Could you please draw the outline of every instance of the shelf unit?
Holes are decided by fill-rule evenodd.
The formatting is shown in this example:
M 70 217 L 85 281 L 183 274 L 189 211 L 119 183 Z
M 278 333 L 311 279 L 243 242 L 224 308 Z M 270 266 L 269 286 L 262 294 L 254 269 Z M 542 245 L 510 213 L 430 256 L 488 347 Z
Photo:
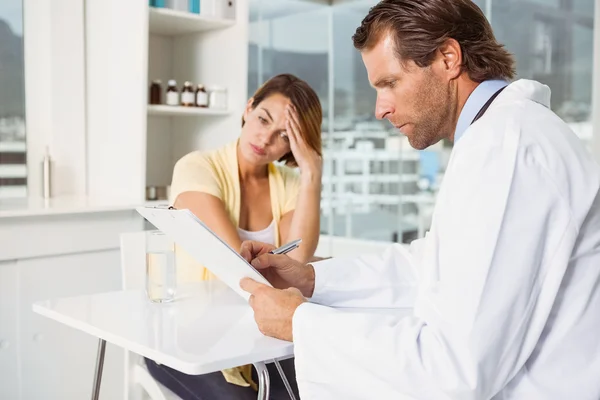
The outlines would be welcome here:
M 222 110 L 206 108 L 194 107 L 173 106 L 163 105 L 148 105 L 147 109 L 149 116 L 166 116 L 170 117 L 183 116 L 225 116 L 230 114 L 230 111 L 226 110 Z
M 239 118 L 246 100 L 247 58 L 247 38 L 242 25 L 247 24 L 247 18 L 241 21 L 242 13 L 240 9 L 237 21 L 216 18 L 178 11 L 148 7 L 148 60 L 147 64 L 148 86 L 153 79 L 160 79 L 163 83 L 163 98 L 167 80 L 175 79 L 180 90 L 186 80 L 194 85 L 201 83 L 208 87 L 212 85 L 224 86 L 228 89 L 229 107 L 224 110 L 219 109 L 158 105 L 147 105 L 147 137 L 146 186 L 167 186 L 171 184 L 173 167 L 179 158 L 194 150 L 207 150 L 220 146 L 239 133 Z
M 178 11 L 164 8 L 157 8 L 149 7 L 149 33 L 168 36 L 174 36 L 208 31 L 228 28 L 234 25 L 235 21 L 228 19 L 221 19 L 212 17 L 208 17 L 187 12 Z
M 240 117 L 247 101 L 248 25 L 248 2 L 235 2 L 235 19 L 223 19 L 167 9 L 152 8 L 144 1 L 102 0 L 86 0 L 85 26 L 87 123 L 89 159 L 87 175 L 89 196 L 103 196 L 107 193 L 124 200 L 143 204 L 147 186 L 166 186 L 171 185 L 173 166 L 183 155 L 196 150 L 210 150 L 221 146 L 237 137 L 240 132 Z M 164 99 L 168 80 L 175 79 L 180 90 L 186 81 L 207 86 L 221 86 L 227 88 L 228 104 L 225 110 L 148 105 L 149 84 L 156 79 L 161 79 Z

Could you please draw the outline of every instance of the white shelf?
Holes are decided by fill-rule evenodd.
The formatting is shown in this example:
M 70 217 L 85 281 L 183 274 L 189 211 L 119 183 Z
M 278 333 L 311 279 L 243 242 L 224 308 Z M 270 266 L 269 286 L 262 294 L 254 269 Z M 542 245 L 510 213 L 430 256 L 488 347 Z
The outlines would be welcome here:
M 191 107 L 178 106 L 158 105 L 147 105 L 148 115 L 159 116 L 223 116 L 231 114 L 229 110 L 217 110 L 209 108 Z
M 234 25 L 236 21 L 229 19 L 220 19 L 207 17 L 188 12 L 177 11 L 169 9 L 149 7 L 149 29 L 150 33 L 172 36 L 213 30 L 224 29 Z

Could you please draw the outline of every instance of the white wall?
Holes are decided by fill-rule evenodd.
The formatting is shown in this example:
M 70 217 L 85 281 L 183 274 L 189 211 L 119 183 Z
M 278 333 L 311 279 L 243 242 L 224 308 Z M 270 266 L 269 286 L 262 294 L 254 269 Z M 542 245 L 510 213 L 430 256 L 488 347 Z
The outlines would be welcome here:
M 133 1 L 109 0 L 85 0 L 87 91 L 87 123 L 88 195 L 94 197 L 116 197 L 123 200 L 140 201 L 144 199 L 146 156 L 146 102 L 142 100 L 147 92 L 148 22 L 147 2 L 141 0 Z
M 23 0 L 24 20 L 26 119 L 27 138 L 28 190 L 30 195 L 37 196 L 42 193 L 41 161 L 46 147 L 48 145 L 55 162 L 52 178 L 54 195 L 77 194 L 86 194 L 85 122 L 84 41 L 83 42 L 84 6 L 82 0 L 55 0 L 51 1 Z

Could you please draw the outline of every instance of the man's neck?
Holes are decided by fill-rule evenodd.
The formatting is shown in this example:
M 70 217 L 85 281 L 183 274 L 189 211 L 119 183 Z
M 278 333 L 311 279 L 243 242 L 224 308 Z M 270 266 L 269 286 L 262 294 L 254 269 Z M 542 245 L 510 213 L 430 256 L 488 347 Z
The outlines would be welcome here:
M 479 85 L 480 83 L 471 80 L 465 72 L 457 80 L 457 102 L 456 113 L 454 117 L 454 126 L 456 127 L 460 116 L 469 97 L 473 92 Z M 455 130 L 453 128 L 450 140 L 454 141 Z

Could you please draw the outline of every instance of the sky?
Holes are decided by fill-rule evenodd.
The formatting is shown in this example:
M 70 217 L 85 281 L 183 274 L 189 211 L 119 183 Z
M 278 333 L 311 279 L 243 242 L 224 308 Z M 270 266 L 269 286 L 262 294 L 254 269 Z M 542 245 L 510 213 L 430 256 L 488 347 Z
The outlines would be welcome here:
M 0 19 L 7 21 L 14 33 L 18 35 L 22 35 L 23 31 L 22 16 L 22 0 L 0 0 Z

